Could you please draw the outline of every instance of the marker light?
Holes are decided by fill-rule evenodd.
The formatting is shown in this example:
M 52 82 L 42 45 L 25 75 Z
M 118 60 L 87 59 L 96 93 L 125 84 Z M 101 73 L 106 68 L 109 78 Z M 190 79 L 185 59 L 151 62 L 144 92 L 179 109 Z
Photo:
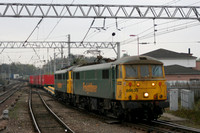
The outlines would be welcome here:
M 135 84 L 137 85 L 138 88 L 140 85 L 140 83 Z
M 152 84 L 153 88 L 155 85 L 154 81 Z
M 159 86 L 163 85 L 162 84 L 162 82 L 159 82 Z
M 136 100 L 138 100 L 138 95 L 136 93 Z
M 146 91 L 144 94 L 145 99 L 146 98 L 150 97 L 149 96 L 149 95 Z
M 130 81 L 129 84 L 130 88 L 132 85 L 132 83 Z

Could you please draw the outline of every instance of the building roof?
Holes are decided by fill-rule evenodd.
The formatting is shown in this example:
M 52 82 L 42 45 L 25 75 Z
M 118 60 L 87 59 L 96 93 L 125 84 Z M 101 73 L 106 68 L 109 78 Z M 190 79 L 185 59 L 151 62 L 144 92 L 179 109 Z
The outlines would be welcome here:
M 172 66 L 167 66 L 163 67 L 165 68 L 165 74 L 168 75 L 200 75 L 200 71 L 190 68 L 178 65 L 170 65 Z
M 159 59 L 195 59 L 198 58 L 191 55 L 192 54 L 184 53 L 179 53 L 172 51 L 164 49 L 158 49 L 153 51 L 152 51 L 148 53 L 143 54 L 143 55 L 148 56 Z

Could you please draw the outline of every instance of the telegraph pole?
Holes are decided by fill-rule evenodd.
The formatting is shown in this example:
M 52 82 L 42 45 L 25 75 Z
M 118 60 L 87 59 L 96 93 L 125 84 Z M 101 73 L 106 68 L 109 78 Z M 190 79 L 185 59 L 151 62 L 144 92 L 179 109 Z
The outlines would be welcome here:
M 118 41 L 117 46 L 117 59 L 120 59 L 120 43 Z

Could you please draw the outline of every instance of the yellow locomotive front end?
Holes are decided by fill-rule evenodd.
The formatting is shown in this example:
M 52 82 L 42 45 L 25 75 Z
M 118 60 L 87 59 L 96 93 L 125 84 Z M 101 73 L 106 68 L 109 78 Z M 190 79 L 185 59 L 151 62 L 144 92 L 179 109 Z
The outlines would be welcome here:
M 163 65 L 159 64 L 126 64 L 124 65 L 119 65 L 118 70 L 119 68 L 119 73 L 117 81 L 117 85 L 116 90 L 117 88 L 116 95 L 116 99 L 125 101 L 128 100 L 138 101 L 159 100 L 166 100 L 167 98 L 167 90 L 165 82 L 165 78 L 164 69 Z
M 116 79 L 115 94 L 115 98 L 117 101 L 115 107 L 115 114 L 120 117 L 124 117 L 127 119 L 133 118 L 134 120 L 135 118 L 142 119 L 150 119 L 148 120 L 156 119 L 162 114 L 164 109 L 170 106 L 168 102 L 166 102 L 167 98 L 167 88 L 165 82 L 165 75 L 164 70 L 163 63 L 153 58 L 144 56 L 134 56 L 132 57 L 125 57 L 118 61 L 116 61 Z M 122 113 L 119 112 L 124 112 Z

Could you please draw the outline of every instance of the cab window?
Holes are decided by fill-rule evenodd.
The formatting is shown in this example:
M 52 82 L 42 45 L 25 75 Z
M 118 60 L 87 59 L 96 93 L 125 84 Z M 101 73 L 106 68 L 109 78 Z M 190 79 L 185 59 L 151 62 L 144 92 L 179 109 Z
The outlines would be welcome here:
M 68 78 L 68 73 L 69 72 L 65 73 L 65 78 L 68 79 L 69 77 Z
M 61 80 L 62 78 L 62 74 L 58 74 L 58 79 Z
M 141 65 L 140 68 L 140 72 L 141 78 L 143 78 L 150 77 L 149 66 L 147 65 Z
M 102 70 L 102 79 L 109 79 L 109 70 Z
M 122 78 L 122 66 L 119 66 L 119 78 Z
M 80 79 L 80 72 L 76 72 L 75 75 L 75 79 Z
M 152 70 L 152 77 L 163 77 L 163 75 L 162 66 L 160 65 L 153 65 L 151 66 Z
M 65 74 L 62 74 L 62 79 L 65 80 L 66 79 Z
M 126 74 L 126 78 L 134 78 L 138 77 L 138 66 L 134 65 L 127 65 L 125 66 Z

